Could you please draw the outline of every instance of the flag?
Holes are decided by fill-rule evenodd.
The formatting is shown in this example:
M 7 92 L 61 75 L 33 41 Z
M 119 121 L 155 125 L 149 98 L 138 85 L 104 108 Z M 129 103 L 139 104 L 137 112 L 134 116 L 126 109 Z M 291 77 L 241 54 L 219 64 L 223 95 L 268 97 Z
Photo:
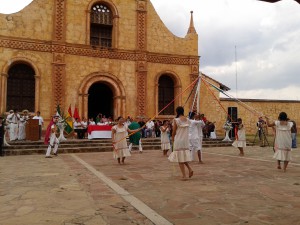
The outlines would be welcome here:
M 66 124 L 67 126 L 65 128 L 65 132 L 68 134 L 72 132 L 73 130 L 73 120 L 72 115 L 71 106 L 70 104 L 68 111 L 68 112 L 65 118 Z
M 75 105 L 74 113 L 73 116 L 75 120 L 78 118 L 80 122 L 80 119 L 81 121 L 79 114 L 77 106 Z
M 72 118 L 73 116 L 71 108 L 71 104 L 68 109 L 69 116 Z

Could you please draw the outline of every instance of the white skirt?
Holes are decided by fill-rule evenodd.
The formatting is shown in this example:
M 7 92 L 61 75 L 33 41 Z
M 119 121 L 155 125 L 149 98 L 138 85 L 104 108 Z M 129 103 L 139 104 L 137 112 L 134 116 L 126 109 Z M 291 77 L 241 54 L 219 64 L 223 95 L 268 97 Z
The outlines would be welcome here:
M 117 149 L 113 151 L 113 156 L 115 159 L 120 158 L 127 157 L 131 156 L 130 152 L 128 148 L 123 148 L 125 149 Z
M 199 140 L 201 139 L 191 139 L 190 138 L 189 143 L 190 150 L 197 151 L 202 149 L 202 141 Z
M 276 150 L 273 156 L 274 159 L 282 161 L 291 161 L 292 157 L 291 156 L 291 151 L 280 150 Z
M 235 140 L 232 144 L 232 146 L 236 147 L 239 148 L 237 147 L 245 148 L 246 146 L 246 141 L 241 141 Z
M 174 151 L 170 154 L 168 158 L 170 162 L 175 162 L 179 163 L 188 162 L 192 161 L 190 150 L 176 150 Z
M 161 150 L 169 150 L 171 148 L 170 143 L 162 143 L 161 146 Z

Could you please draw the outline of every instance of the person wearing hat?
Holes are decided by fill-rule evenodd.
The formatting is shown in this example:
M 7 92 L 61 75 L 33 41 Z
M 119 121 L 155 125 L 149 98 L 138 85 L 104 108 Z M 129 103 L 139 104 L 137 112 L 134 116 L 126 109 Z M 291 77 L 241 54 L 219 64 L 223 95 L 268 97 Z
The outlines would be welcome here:
M 28 119 L 29 119 L 28 110 L 23 110 L 23 114 L 20 118 L 19 123 L 19 125 L 18 140 L 25 140 L 26 138 L 26 133 L 25 129 Z
M 53 115 L 53 117 L 47 128 L 45 136 L 45 140 L 44 143 L 47 144 L 48 144 L 47 152 L 45 157 L 48 158 L 52 158 L 51 155 L 51 151 L 52 147 L 54 147 L 53 152 L 54 155 L 57 156 L 57 153 L 59 142 L 58 138 L 56 136 L 57 130 L 58 132 L 57 124 L 59 117 L 58 115 Z
M 20 115 L 19 115 L 17 110 L 15 109 L 16 110 L 12 110 L 8 111 L 11 113 L 7 116 L 8 123 L 9 121 L 10 129 L 10 141 L 16 141 L 18 138 L 18 124 L 20 119 Z
M 4 122 L 3 117 L 0 116 L 0 156 L 3 157 L 4 155 L 3 148 L 4 132 Z

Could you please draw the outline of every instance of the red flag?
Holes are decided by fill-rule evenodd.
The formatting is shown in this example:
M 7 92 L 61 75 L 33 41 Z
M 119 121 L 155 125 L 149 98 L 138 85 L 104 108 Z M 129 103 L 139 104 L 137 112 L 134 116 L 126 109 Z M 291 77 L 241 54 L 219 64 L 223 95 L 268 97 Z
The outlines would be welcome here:
M 79 114 L 77 106 L 75 105 L 74 113 L 73 116 L 75 119 L 75 121 L 78 117 L 79 121 L 81 120 Z
M 73 116 L 71 108 L 71 103 L 68 109 L 68 112 L 71 118 L 72 116 L 73 118 L 72 114 Z

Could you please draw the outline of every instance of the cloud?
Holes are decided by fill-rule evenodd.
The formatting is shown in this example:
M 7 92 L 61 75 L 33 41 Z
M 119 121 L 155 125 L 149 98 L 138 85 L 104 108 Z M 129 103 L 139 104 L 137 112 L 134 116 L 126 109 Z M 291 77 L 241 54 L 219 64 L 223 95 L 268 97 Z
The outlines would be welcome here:
M 32 2 L 33 0 L 0 0 L 0 13 L 5 14 L 11 14 L 17 12 L 21 10 Z
M 282 97 L 295 100 L 294 96 L 297 96 L 297 86 L 300 86 L 300 78 L 299 74 L 300 68 L 299 60 L 300 52 L 300 28 L 299 24 L 300 18 L 300 5 L 293 1 L 281 1 L 274 4 L 253 0 L 191 0 L 187 1 L 171 0 L 152 0 L 153 3 L 162 19 L 170 30 L 177 35 L 184 36 L 186 32 L 189 21 L 189 11 L 194 10 L 194 23 L 199 36 L 199 43 L 200 67 L 201 71 L 218 80 L 228 86 L 235 92 L 237 76 L 238 93 L 243 97 L 251 98 L 249 96 L 271 99 L 275 98 L 282 99 Z M 168 7 L 168 11 L 164 10 Z

